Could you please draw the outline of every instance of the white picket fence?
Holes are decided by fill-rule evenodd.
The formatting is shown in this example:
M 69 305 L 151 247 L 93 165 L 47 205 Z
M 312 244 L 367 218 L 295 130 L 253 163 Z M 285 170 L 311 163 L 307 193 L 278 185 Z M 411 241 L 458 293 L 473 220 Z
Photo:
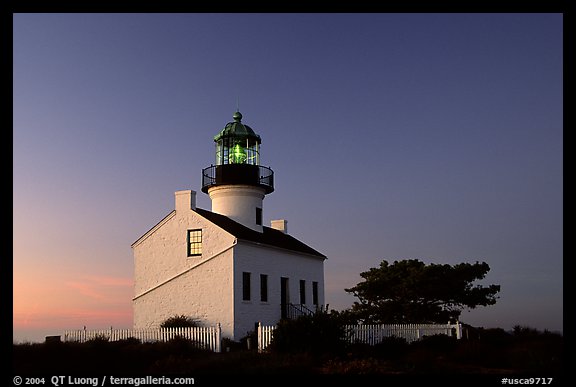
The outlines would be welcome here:
M 274 326 L 263 326 L 259 321 L 258 326 L 257 332 L 258 342 L 258 351 L 261 352 L 265 350 L 269 345 L 271 343 L 272 339 L 273 332 L 276 327 Z
M 64 332 L 64 342 L 85 342 L 92 339 L 101 338 L 105 338 L 109 341 L 116 341 L 131 338 L 136 338 L 143 342 L 166 342 L 177 337 L 181 337 L 197 343 L 199 347 L 211 350 L 215 352 L 221 352 L 221 327 L 219 323 L 214 327 L 192 327 L 170 328 L 132 329 L 118 329 L 90 330 L 69 330 Z
M 369 324 L 347 325 L 345 327 L 347 341 L 351 343 L 364 343 L 372 345 L 379 344 L 385 337 L 398 337 L 403 338 L 409 343 L 416 341 L 426 336 L 441 334 L 450 336 L 454 336 L 458 339 L 462 339 L 462 323 L 454 324 L 385 324 L 373 325 Z M 260 352 L 266 349 L 271 342 L 275 326 L 264 326 L 259 323 L 257 332 L 258 340 L 258 349 Z
M 352 343 L 364 343 L 372 345 L 382 342 L 383 339 L 389 337 L 398 337 L 403 338 L 409 343 L 416 341 L 426 336 L 441 334 L 449 336 L 454 336 L 459 340 L 462 336 L 462 326 L 459 322 L 455 324 L 382 324 L 374 325 L 370 324 L 348 325 L 345 326 L 348 341 Z
M 221 328 L 219 324 L 212 327 L 162 328 L 148 329 L 129 329 L 79 330 L 69 330 L 64 332 L 64 342 L 85 342 L 92 339 L 105 338 L 109 341 L 116 341 L 131 338 L 136 338 L 143 342 L 166 342 L 177 337 L 181 337 L 197 343 L 199 347 L 211 350 L 215 352 L 221 352 Z M 454 336 L 459 340 L 462 336 L 462 326 L 459 322 L 455 324 L 388 324 L 372 325 L 368 324 L 350 325 L 345 326 L 347 341 L 351 343 L 364 343 L 372 345 L 379 343 L 386 337 L 402 337 L 409 343 L 430 335 L 443 334 L 450 336 Z M 259 322 L 257 333 L 259 352 L 265 350 L 271 342 L 275 326 L 264 326 Z

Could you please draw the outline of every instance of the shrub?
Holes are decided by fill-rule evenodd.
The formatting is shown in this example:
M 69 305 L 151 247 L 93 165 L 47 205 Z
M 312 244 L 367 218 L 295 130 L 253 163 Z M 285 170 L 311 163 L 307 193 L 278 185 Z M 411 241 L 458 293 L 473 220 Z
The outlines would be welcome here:
M 190 327 L 198 327 L 201 325 L 199 320 L 189 316 L 181 315 L 175 315 L 167 319 L 161 324 L 161 328 L 169 328 Z
M 412 347 L 419 348 L 424 348 L 428 349 L 442 353 L 447 353 L 455 349 L 457 345 L 457 340 L 455 337 L 442 334 L 436 334 L 432 335 L 428 335 L 421 338 L 421 339 L 410 344 Z
M 396 359 L 403 355 L 408 351 L 409 345 L 405 338 L 392 336 L 383 338 L 381 342 L 374 345 L 374 353 L 377 357 L 387 359 Z
M 326 312 L 318 312 L 313 315 L 301 316 L 296 319 L 285 319 L 280 321 L 275 329 L 270 347 L 270 351 L 284 353 L 300 353 L 323 354 L 327 353 L 334 354 L 342 354 L 346 346 L 344 325 L 340 321 L 337 316 Z
M 174 354 L 182 354 L 205 353 L 209 352 L 211 351 L 205 348 L 205 344 L 197 341 L 188 339 L 181 336 L 175 336 L 168 341 L 164 343 L 163 347 L 167 349 L 169 353 Z
M 121 339 L 114 342 L 113 341 L 114 346 L 119 347 L 129 347 L 138 346 L 143 343 L 140 339 L 132 337 L 128 337 L 130 338 Z
M 258 339 L 257 332 L 254 330 L 247 332 L 246 336 L 242 337 L 240 340 L 243 349 L 257 350 L 258 344 Z M 248 341 L 250 341 L 250 346 L 249 348 Z
M 85 345 L 90 348 L 107 348 L 109 345 L 109 339 L 107 336 L 98 334 L 94 338 L 90 339 L 85 342 Z
M 486 329 L 479 329 L 479 340 L 491 345 L 500 346 L 505 346 L 510 345 L 513 341 L 513 336 L 501 328 L 490 328 Z
M 241 342 L 235 341 L 229 338 L 223 338 L 221 343 L 222 351 L 225 352 L 234 352 L 243 350 L 245 348 L 245 344 Z

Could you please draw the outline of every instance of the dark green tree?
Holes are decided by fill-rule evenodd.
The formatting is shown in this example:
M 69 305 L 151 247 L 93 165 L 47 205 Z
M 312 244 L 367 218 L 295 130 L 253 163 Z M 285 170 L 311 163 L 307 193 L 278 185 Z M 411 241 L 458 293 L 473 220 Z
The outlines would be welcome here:
M 474 281 L 483 279 L 491 268 L 487 263 L 461 263 L 452 266 L 448 264 L 426 264 L 416 259 L 396 261 L 391 265 L 385 259 L 377 266 L 359 274 L 364 280 L 353 287 L 345 290 L 359 299 L 350 309 L 350 313 L 360 321 L 377 324 L 384 323 L 444 323 L 457 320 L 463 309 L 496 304 L 501 285 L 473 285 Z

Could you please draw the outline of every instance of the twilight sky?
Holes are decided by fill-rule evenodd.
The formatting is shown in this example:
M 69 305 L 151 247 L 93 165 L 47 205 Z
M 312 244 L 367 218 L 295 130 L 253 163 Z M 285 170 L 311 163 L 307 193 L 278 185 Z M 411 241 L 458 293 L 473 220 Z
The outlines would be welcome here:
M 275 191 L 264 200 L 264 220 L 287 218 L 289 233 L 328 256 L 325 266 L 326 302 L 334 309 L 348 308 L 355 299 L 343 290 L 361 281 L 359 274 L 384 260 L 419 259 L 427 263 L 487 262 L 492 269 L 481 283 L 502 285 L 497 305 L 463 312 L 460 320 L 471 325 L 509 329 L 518 324 L 555 331 L 563 331 L 563 129 L 562 14 L 88 14 L 13 14 L 13 283 L 14 341 L 42 341 L 45 335 L 60 334 L 66 329 L 131 328 L 133 256 L 130 245 L 173 209 L 175 190 L 196 189 L 198 207 L 210 209 L 209 197 L 200 192 L 201 170 L 215 161 L 213 137 L 231 120 L 238 101 L 244 122 L 262 137 L 261 162 L 275 171 Z

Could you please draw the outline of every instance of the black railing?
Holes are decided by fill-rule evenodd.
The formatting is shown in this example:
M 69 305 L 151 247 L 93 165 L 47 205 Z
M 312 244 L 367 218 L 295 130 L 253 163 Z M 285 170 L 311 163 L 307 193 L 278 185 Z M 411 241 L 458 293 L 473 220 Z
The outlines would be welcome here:
M 242 164 L 226 164 L 222 165 L 213 165 L 202 170 L 202 191 L 206 193 L 210 187 L 219 185 L 234 184 L 238 184 L 255 185 L 264 188 L 267 194 L 274 191 L 274 173 L 270 168 L 258 165 Z
M 302 304 L 296 304 L 289 303 L 281 306 L 285 309 L 282 314 L 286 318 L 291 319 L 295 319 L 301 316 L 307 316 L 315 314 L 315 312 Z

